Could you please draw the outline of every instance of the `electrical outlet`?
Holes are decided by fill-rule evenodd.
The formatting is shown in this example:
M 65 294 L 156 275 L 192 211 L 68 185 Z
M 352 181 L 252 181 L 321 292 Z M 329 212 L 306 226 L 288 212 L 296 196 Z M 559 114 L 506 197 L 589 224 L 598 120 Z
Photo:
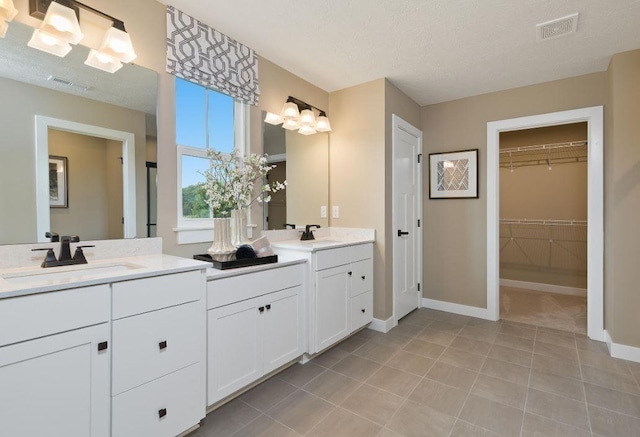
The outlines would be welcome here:
M 323 218 L 327 218 L 327 206 L 324 205 L 320 207 L 320 217 Z
M 332 211 L 332 217 L 335 218 L 339 218 L 339 206 L 333 206 Z

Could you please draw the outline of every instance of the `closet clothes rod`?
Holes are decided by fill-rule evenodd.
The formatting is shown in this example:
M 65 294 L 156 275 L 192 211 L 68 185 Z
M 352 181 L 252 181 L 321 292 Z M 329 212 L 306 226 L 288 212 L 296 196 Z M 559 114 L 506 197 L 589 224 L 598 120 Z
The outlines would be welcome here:
M 553 220 L 547 219 L 543 220 L 521 219 L 500 219 L 500 224 L 512 224 L 533 225 L 556 226 L 587 226 L 589 221 L 583 220 Z
M 583 140 L 579 141 L 557 143 L 536 145 L 527 146 L 523 146 L 511 148 L 500 149 L 499 154 L 512 154 L 524 152 L 529 152 L 542 151 L 563 149 L 588 146 L 586 145 L 588 144 L 587 140 Z

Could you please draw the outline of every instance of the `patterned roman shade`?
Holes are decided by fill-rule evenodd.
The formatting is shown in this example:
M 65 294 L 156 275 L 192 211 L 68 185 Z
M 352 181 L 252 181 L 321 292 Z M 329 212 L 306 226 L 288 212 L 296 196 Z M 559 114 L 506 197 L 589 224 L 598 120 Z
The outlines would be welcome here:
M 258 59 L 254 51 L 247 47 L 171 6 L 167 6 L 167 72 L 184 79 L 222 92 L 241 102 L 250 104 L 257 105 L 259 100 Z

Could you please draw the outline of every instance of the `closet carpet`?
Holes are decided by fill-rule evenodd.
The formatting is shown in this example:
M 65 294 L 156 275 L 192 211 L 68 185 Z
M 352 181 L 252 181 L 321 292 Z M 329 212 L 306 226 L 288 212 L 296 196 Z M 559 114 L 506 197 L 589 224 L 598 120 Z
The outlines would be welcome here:
M 500 286 L 500 319 L 577 333 L 587 334 L 587 301 L 586 297 L 557 294 Z
M 385 334 L 366 329 L 332 348 L 304 365 L 296 364 L 209 414 L 200 428 L 188 437 L 320 436 L 333 437 L 411 437 L 513 436 L 634 437 L 640 436 L 640 364 L 611 358 L 604 343 L 589 340 L 585 335 L 505 321 L 493 322 L 421 308 L 403 318 L 398 326 Z

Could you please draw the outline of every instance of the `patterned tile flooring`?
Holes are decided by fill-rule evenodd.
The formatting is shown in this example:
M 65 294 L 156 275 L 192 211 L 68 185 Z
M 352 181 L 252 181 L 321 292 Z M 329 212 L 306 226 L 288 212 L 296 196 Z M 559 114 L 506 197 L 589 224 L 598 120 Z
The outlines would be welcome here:
M 385 334 L 366 329 L 332 348 L 305 365 L 296 364 L 208 415 L 202 427 L 189 437 L 264 436 L 376 436 L 380 437 L 417 436 L 608 436 L 623 437 L 640 436 L 640 364 L 611 358 L 604 344 L 590 340 L 581 334 L 505 321 L 493 322 L 421 308 L 406 316 L 397 327 Z

